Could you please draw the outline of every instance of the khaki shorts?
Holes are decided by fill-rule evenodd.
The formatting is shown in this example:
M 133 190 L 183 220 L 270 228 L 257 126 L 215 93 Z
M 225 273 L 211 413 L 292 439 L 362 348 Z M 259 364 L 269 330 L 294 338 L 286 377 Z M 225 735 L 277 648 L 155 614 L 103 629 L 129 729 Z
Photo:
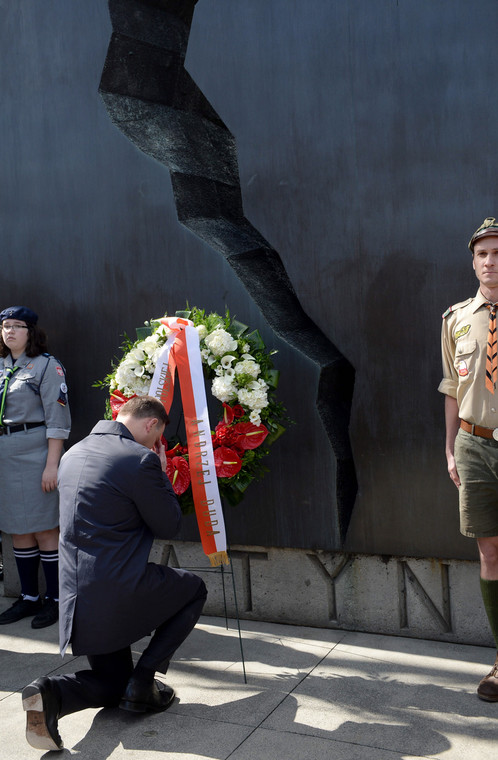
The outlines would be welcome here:
M 460 520 L 460 530 L 463 535 L 474 538 L 498 536 L 498 442 L 492 439 L 486 439 L 472 435 L 459 428 L 455 443 L 455 460 L 461 483 L 459 490 Z

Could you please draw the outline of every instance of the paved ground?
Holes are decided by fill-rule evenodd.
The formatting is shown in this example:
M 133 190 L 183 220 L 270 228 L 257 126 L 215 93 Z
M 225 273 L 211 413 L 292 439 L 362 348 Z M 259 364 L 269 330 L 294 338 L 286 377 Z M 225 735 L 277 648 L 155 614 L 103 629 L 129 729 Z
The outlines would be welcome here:
M 242 621 L 242 634 L 248 684 L 244 684 L 237 627 L 231 620 L 227 631 L 224 619 L 204 618 L 179 652 L 167 678 L 178 694 L 173 707 L 161 715 L 138 717 L 117 710 L 89 710 L 61 719 L 59 726 L 66 748 L 55 754 L 31 749 L 24 739 L 25 720 L 20 698 L 21 688 L 39 675 L 85 668 L 84 658 L 67 657 L 62 661 L 58 652 L 55 627 L 34 632 L 28 620 L 0 628 L 0 760 L 79 757 L 85 760 L 202 760 L 209 758 L 220 760 L 407 760 L 414 757 L 447 760 L 498 760 L 498 705 L 483 702 L 475 696 L 476 685 L 495 659 L 491 649 L 377 635 Z M 0 612 L 12 602 L 0 596 Z

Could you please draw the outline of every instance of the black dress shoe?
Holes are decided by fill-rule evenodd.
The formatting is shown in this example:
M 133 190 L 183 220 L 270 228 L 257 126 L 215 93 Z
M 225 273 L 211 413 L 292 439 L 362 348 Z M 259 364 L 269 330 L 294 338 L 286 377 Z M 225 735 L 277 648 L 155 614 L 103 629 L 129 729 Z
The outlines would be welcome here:
M 59 606 L 58 602 L 50 598 L 46 598 L 41 609 L 31 622 L 31 627 L 35 629 L 43 628 L 54 624 L 59 619 Z
M 152 684 L 145 683 L 132 677 L 128 683 L 127 687 L 119 705 L 121 709 L 136 713 L 153 712 L 160 712 L 165 710 L 172 704 L 175 694 L 172 688 L 154 679 Z
M 61 697 L 56 685 L 49 677 L 41 677 L 23 689 L 22 696 L 23 709 L 27 712 L 26 739 L 32 747 L 45 750 L 59 750 L 63 748 L 63 742 L 58 732 L 58 719 L 61 708 Z
M 26 600 L 21 595 L 12 606 L 0 615 L 0 625 L 16 622 L 26 617 L 33 616 L 37 614 L 42 609 L 42 603 L 41 599 L 34 601 Z

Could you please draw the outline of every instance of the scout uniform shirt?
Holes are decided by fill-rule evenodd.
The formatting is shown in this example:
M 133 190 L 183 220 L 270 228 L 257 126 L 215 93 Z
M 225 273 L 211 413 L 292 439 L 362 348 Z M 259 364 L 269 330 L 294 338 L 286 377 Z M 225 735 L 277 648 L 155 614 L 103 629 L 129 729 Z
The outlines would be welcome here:
M 12 375 L 8 385 L 3 424 L 9 426 L 35 422 L 45 422 L 47 429 L 46 438 L 68 439 L 71 424 L 68 404 L 64 369 L 54 357 L 46 355 L 28 357 L 23 353 L 14 363 L 10 355 L 0 361 L 0 391 L 3 390 L 5 371 L 8 367 L 16 366 L 20 368 Z
M 443 315 L 442 336 L 443 379 L 437 389 L 442 393 L 456 398 L 458 406 L 460 418 L 470 423 L 493 429 L 498 427 L 498 387 L 495 394 L 490 393 L 485 386 L 486 370 L 486 351 L 488 336 L 489 310 L 486 306 L 487 300 L 479 289 L 476 296 L 453 306 Z

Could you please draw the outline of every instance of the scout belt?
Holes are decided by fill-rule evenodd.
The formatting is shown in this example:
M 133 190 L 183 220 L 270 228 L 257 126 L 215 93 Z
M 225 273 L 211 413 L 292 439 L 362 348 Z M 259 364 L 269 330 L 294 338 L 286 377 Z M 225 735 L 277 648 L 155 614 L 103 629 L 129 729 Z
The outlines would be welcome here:
M 464 420 L 460 420 L 460 427 L 467 432 L 473 435 L 484 438 L 489 439 L 493 439 L 498 442 L 498 428 L 493 429 L 480 426 L 475 424 L 469 423 Z

